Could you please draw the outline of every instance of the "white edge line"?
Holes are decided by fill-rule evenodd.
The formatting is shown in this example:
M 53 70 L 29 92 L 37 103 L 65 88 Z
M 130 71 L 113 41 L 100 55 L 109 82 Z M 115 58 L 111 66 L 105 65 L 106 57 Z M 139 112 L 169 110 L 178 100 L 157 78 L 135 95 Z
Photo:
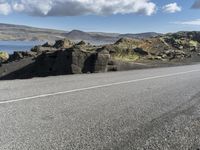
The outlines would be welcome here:
M 196 72 L 199 72 L 200 70 L 191 70 L 191 71 L 175 73 L 171 74 L 157 76 L 151 77 L 147 77 L 145 78 L 132 80 L 119 82 L 107 84 L 95 86 L 83 88 L 71 90 L 58 92 L 45 94 L 33 96 L 23 98 L 7 100 L 1 101 L 0 104 L 4 104 L 16 102 L 28 100 L 39 98 L 43 98 L 46 97 L 59 95 L 64 94 L 83 91 L 94 89 L 106 87 L 109 87 L 115 85 L 125 84 L 137 82 L 142 81 L 154 79 L 169 77 L 174 76 L 185 74 Z

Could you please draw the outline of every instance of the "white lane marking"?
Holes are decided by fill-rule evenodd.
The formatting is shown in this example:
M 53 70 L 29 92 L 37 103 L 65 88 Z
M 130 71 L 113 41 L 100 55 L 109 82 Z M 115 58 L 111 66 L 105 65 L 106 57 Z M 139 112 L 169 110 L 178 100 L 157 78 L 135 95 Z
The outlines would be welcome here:
M 0 102 L 0 104 L 4 104 L 16 102 L 28 100 L 34 99 L 47 97 L 52 96 L 60 95 L 69 93 L 78 92 L 94 89 L 100 88 L 113 86 L 116 85 L 132 83 L 142 81 L 154 79 L 169 77 L 174 76 L 186 74 L 190 73 L 199 72 L 200 72 L 200 68 L 199 70 L 194 70 L 183 72 L 176 73 L 163 75 L 158 76 L 148 77 L 140 79 L 131 80 L 127 81 L 118 82 L 107 84 L 95 86 L 88 87 L 84 88 L 76 89 L 65 91 L 58 92 L 45 94 L 33 96 L 16 99 L 6 100 Z

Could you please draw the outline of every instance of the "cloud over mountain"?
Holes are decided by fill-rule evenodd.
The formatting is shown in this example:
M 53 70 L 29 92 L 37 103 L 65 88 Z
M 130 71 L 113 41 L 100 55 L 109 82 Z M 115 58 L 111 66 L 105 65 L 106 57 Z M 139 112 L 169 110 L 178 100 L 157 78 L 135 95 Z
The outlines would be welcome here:
M 8 4 L 7 2 L 7 6 L 8 5 L 12 6 L 12 10 L 15 11 L 30 14 L 28 15 L 39 16 L 69 16 L 88 15 L 92 14 L 97 15 L 103 15 L 122 14 L 134 14 L 134 13 L 147 15 L 149 16 L 155 13 L 156 11 L 156 4 L 152 2 L 150 1 L 152 0 L 109 0 L 111 1 L 105 0 L 41 0 L 12 0 L 12 3 Z M 6 13 L 1 13 L 3 14 L 7 14 L 8 12 Z

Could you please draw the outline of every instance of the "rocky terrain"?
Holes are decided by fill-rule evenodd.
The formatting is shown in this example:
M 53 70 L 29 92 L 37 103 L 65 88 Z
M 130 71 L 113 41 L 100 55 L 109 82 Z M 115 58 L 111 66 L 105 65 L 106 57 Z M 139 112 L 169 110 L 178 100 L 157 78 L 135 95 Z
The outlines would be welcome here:
M 179 32 L 145 39 L 121 38 L 113 44 L 110 44 L 98 46 L 92 45 L 86 42 L 82 41 L 75 43 L 68 39 L 58 40 L 53 44 L 46 43 L 43 45 L 33 47 L 30 51 L 22 52 L 15 52 L 9 56 L 4 52 L 0 52 L 0 61 L 1 65 L 0 70 L 0 79 L 11 79 L 39 77 L 58 75 L 105 72 L 133 69 L 137 69 L 151 67 L 155 67 L 173 65 L 186 64 L 200 61 L 200 32 Z

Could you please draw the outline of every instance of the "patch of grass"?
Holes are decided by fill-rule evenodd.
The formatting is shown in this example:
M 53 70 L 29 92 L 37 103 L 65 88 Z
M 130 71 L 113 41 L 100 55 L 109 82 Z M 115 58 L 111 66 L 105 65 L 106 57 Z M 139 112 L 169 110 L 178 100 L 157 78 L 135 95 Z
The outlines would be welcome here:
M 125 61 L 131 62 L 129 61 L 136 61 L 141 58 L 139 57 L 141 56 L 139 56 L 135 54 L 125 55 L 121 55 L 119 54 L 112 57 L 116 60 Z
M 7 60 L 9 57 L 8 53 L 4 52 L 0 52 L 0 59 L 3 60 Z

